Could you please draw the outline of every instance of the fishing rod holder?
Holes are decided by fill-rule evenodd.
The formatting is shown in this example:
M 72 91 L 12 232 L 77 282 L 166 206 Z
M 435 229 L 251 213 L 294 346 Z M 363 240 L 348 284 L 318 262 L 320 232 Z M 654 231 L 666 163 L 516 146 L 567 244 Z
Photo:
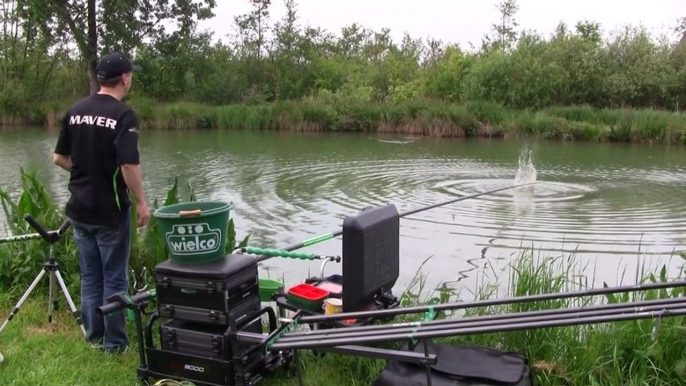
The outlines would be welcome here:
M 320 266 L 320 277 L 323 278 L 325 277 L 324 271 L 326 266 L 329 262 L 333 262 L 340 263 L 341 261 L 341 257 L 339 256 L 331 256 L 324 258 Z
M 126 310 L 133 314 L 133 319 L 137 335 L 137 342 L 140 364 L 139 373 L 147 367 L 147 360 L 145 354 L 145 348 L 143 339 L 144 335 L 143 327 L 142 314 L 151 315 L 154 313 L 146 314 L 145 310 L 150 300 L 155 297 L 155 290 L 149 291 L 142 291 L 130 297 L 127 293 L 116 293 L 108 297 L 104 305 L 96 309 L 96 313 L 100 316 L 108 315 L 119 311 Z
M 16 304 L 5 321 L 0 327 L 0 333 L 16 315 L 23 304 L 46 274 L 48 275 L 49 279 L 48 314 L 48 323 L 52 323 L 53 317 L 53 312 L 59 308 L 58 298 L 55 296 L 56 286 L 61 290 L 66 299 L 72 315 L 77 323 L 80 327 L 85 337 L 87 334 L 82 320 L 80 311 L 77 309 L 70 295 L 61 273 L 59 264 L 56 260 L 54 254 L 54 244 L 61 239 L 71 224 L 68 219 L 56 230 L 48 231 L 30 215 L 26 214 L 24 218 L 33 229 L 38 233 L 13 236 L 1 239 L 0 242 L 7 242 L 24 241 L 41 238 L 49 245 L 48 257 L 40 271 Z
M 25 214 L 24 219 L 37 233 L 9 236 L 0 238 L 0 244 L 5 243 L 34 240 L 35 239 L 41 238 L 52 246 L 55 243 L 66 233 L 71 224 L 69 220 L 65 220 L 61 226 L 57 229 L 48 231 L 29 214 Z

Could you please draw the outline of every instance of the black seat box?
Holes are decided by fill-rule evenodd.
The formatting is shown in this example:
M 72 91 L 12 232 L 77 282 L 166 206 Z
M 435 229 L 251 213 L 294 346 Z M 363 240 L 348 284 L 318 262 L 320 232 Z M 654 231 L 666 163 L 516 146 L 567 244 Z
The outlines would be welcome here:
M 212 262 L 199 264 L 183 264 L 168 260 L 159 264 L 155 268 L 156 294 L 158 302 L 158 308 L 161 316 L 223 325 L 228 323 L 230 313 L 240 306 L 245 306 L 249 303 L 247 312 L 251 309 L 255 298 L 259 300 L 259 288 L 257 263 L 253 256 L 234 254 L 228 254 L 223 258 Z

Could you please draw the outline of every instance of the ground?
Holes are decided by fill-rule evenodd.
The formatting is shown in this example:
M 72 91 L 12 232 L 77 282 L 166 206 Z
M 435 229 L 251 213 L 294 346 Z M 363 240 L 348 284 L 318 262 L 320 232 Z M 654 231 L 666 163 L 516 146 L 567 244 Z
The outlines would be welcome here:
M 61 299 L 59 310 L 52 324 L 48 324 L 47 301 L 33 295 L 22 307 L 19 312 L 0 334 L 0 352 L 4 357 L 4 363 L 0 367 L 0 386 L 74 386 L 137 385 L 136 370 L 139 364 L 133 323 L 129 323 L 130 337 L 134 342 L 130 352 L 123 354 L 107 354 L 91 349 L 85 342 L 81 331 L 72 316 L 67 312 L 66 303 Z M 308 353 L 302 353 L 305 360 L 303 377 L 304 384 L 309 386 L 332 385 L 369 385 L 369 374 L 377 374 L 380 369 L 377 362 L 363 359 L 327 354 L 323 359 L 317 359 Z M 279 373 L 259 384 L 267 386 L 284 386 L 297 385 L 297 377 Z M 1 295 L 0 306 L 0 320 L 4 321 L 18 298 Z

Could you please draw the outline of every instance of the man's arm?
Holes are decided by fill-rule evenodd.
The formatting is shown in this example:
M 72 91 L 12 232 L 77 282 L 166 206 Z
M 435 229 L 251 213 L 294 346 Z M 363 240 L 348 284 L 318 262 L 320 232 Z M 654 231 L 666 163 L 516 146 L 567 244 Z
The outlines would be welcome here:
M 142 173 L 139 165 L 135 164 L 123 164 L 125 165 L 120 165 L 123 177 L 125 181 L 128 188 L 134 193 L 136 200 L 137 205 L 147 205 L 147 200 L 144 192 L 142 178 Z
M 136 200 L 138 219 L 138 226 L 144 225 L 148 222 L 150 214 L 143 186 L 142 174 L 139 163 L 138 140 L 138 119 L 135 113 L 132 111 L 120 120 L 121 124 L 120 131 L 115 143 L 117 154 L 117 160 L 121 170 L 125 182 L 129 190 L 133 192 Z
M 137 203 L 145 203 L 146 201 L 142 185 L 142 173 L 139 164 L 140 162 L 138 148 L 138 119 L 136 113 L 131 111 L 120 119 L 120 128 L 115 142 L 117 158 L 117 162 L 120 166 L 123 177 L 129 190 L 133 191 L 135 195 Z
M 72 163 L 70 155 L 71 153 L 71 140 L 69 135 L 68 126 L 69 113 L 67 111 L 64 115 L 61 121 L 61 127 L 57 142 L 53 156 L 53 163 L 70 173 L 72 169 Z

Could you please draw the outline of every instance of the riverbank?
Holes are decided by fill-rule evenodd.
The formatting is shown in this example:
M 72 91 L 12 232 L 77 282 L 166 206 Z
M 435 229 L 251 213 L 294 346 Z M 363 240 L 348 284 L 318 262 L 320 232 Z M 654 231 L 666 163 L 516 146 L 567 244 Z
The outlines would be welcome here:
M 562 106 L 537 110 L 512 110 L 491 102 L 449 103 L 440 101 L 422 100 L 383 104 L 365 103 L 346 100 L 330 100 L 312 99 L 253 105 L 238 104 L 214 106 L 183 102 L 167 104 L 159 104 L 147 99 L 134 98 L 130 103 L 138 112 L 143 130 L 182 130 L 205 129 L 234 130 L 277 130 L 311 132 L 316 131 L 386 133 L 439 137 L 488 137 L 503 138 L 527 136 L 556 140 L 629 142 L 681 144 L 686 143 L 686 114 L 648 109 L 597 109 L 586 106 Z M 62 113 L 38 113 L 32 118 L 0 118 L 7 125 L 53 125 L 58 122 Z
M 574 326 L 448 338 L 439 341 L 454 344 L 473 344 L 523 353 L 528 357 L 534 372 L 535 384 L 541 386 L 568 386 L 649 384 L 654 386 L 681 385 L 686 379 L 686 347 L 683 343 L 683 317 L 668 317 L 661 320 L 656 340 L 651 337 L 655 320 L 630 321 L 581 326 Z M 0 351 L 5 357 L 0 382 L 21 385 L 51 385 L 134 384 L 138 363 L 133 322 L 128 327 L 133 346 L 131 351 L 118 357 L 94 352 L 85 345 L 80 331 L 66 307 L 61 307 L 53 324 L 48 325 L 46 315 L 46 300 L 37 291 L 4 331 Z M 537 260 L 532 253 L 524 253 L 500 279 L 509 297 L 577 290 L 587 287 L 573 278 L 574 259 L 566 256 Z M 322 358 L 306 351 L 301 355 L 305 384 L 348 386 L 371 383 L 385 367 L 385 361 L 329 353 Z M 582 306 L 591 302 L 627 302 L 659 297 L 668 298 L 680 296 L 682 291 L 669 289 L 660 291 L 635 292 L 630 295 L 561 300 L 476 309 L 470 315 L 487 315 Z M 421 291 L 415 284 L 403 296 L 408 305 L 423 304 L 434 296 L 439 302 L 456 301 L 444 292 Z M 492 287 L 460 288 L 457 298 L 461 301 L 494 298 Z M 19 289 L 0 295 L 0 317 L 3 321 L 20 293 Z M 297 377 L 278 373 L 264 381 L 265 385 L 297 385 Z M 656 272 L 646 274 L 646 281 L 666 281 L 665 277 Z
M 655 320 L 648 320 L 467 336 L 442 340 L 462 344 L 475 344 L 521 352 L 528 356 L 535 370 L 536 386 L 570 386 L 647 384 L 661 386 L 680 384 L 686 380 L 686 346 L 683 341 L 683 317 L 662 319 L 656 341 L 651 340 Z M 137 361 L 135 349 L 121 357 L 113 357 L 93 352 L 83 345 L 79 330 L 69 314 L 62 297 L 56 323 L 52 326 L 47 325 L 45 292 L 47 281 L 43 281 L 17 316 L 2 333 L 0 351 L 5 357 L 0 380 L 12 384 L 86 385 L 99 384 L 134 384 Z M 601 285 L 590 277 L 582 282 L 578 275 L 581 263 L 572 256 L 562 256 L 540 259 L 538 252 L 527 250 L 509 263 L 505 271 L 490 266 L 476 282 L 487 282 L 489 287 L 452 286 L 434 292 L 431 288 L 421 288 L 421 277 L 406 289 L 398 285 L 395 292 L 403 297 L 403 306 L 424 304 L 431 299 L 442 302 L 492 298 L 497 285 L 507 297 L 576 290 Z M 4 319 L 40 268 L 47 250 L 43 242 L 0 244 L 0 321 Z M 385 366 L 384 361 L 330 354 L 319 358 L 305 351 L 304 376 L 307 384 L 348 385 L 369 384 Z M 32 175 L 24 174 L 22 184 L 26 188 L 19 198 L 9 201 L 11 223 L 16 233 L 33 233 L 23 219 L 23 213 L 30 213 L 50 229 L 56 228 L 62 221 L 61 211 L 49 198 L 42 183 Z M 544 309 L 582 306 L 592 301 L 606 303 L 681 296 L 682 290 L 637 292 L 630 295 L 575 299 L 477 309 L 472 314 L 496 314 Z M 70 293 L 79 304 L 79 285 L 78 264 L 70 231 L 66 237 L 56 244 L 56 252 Z M 138 272 L 143 265 L 149 267 L 165 257 L 155 250 L 157 235 L 152 231 L 148 237 L 135 239 L 131 268 Z M 641 272 L 638 282 L 668 280 L 667 273 L 658 267 L 648 273 L 638 266 L 635 272 Z M 276 376 L 265 381 L 265 385 L 297 385 L 295 377 Z M 178 190 L 173 186 L 160 206 L 180 200 Z M 420 268 L 417 275 L 438 275 L 430 270 Z M 584 272 L 596 272 L 595 267 L 584 267 Z M 607 285 L 633 284 L 627 281 Z M 289 280 L 288 286 L 296 284 Z

